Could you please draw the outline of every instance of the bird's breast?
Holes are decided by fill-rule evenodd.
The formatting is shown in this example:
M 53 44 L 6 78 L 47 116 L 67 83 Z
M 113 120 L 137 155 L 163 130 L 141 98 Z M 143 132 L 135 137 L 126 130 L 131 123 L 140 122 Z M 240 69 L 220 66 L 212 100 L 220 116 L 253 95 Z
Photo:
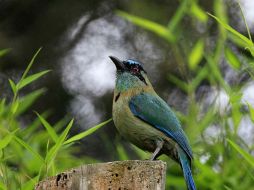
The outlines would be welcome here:
M 113 120 L 115 125 L 119 132 L 123 137 L 131 142 L 140 148 L 151 152 L 155 150 L 156 146 L 156 141 L 159 140 L 164 140 L 168 138 L 161 132 L 152 126 L 141 120 L 133 115 L 129 107 L 129 103 L 130 99 L 129 96 L 123 96 L 121 93 L 116 102 L 117 93 L 114 98 L 113 107 Z

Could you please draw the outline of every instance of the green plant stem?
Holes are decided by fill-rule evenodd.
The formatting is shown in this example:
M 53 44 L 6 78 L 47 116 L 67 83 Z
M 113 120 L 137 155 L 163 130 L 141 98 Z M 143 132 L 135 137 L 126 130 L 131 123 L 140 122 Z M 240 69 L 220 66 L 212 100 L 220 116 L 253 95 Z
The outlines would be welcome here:
M 172 18 L 171 18 L 169 23 L 168 24 L 168 29 L 172 32 L 173 32 L 178 24 L 184 16 L 189 4 L 189 0 L 183 0 L 181 3 L 181 4 Z
M 180 73 L 182 77 L 186 79 L 186 81 L 189 81 L 188 74 L 186 66 L 185 61 L 183 58 L 183 52 L 181 52 L 177 44 L 177 43 L 173 44 L 172 45 L 172 50 L 174 54 L 174 56 L 176 59 L 179 70 Z
M 252 39 L 248 25 L 244 14 L 243 9 L 239 1 L 240 0 L 237 1 L 240 8 L 240 11 L 245 24 L 246 29 L 250 40 L 252 41 Z

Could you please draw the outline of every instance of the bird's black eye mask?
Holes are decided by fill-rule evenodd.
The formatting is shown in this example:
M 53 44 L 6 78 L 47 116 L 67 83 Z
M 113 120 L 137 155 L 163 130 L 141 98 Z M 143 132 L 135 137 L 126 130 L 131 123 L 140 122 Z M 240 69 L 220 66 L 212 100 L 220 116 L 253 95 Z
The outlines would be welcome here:
M 123 61 L 123 63 L 127 69 L 127 71 L 131 73 L 133 75 L 139 78 L 143 83 L 147 85 L 147 83 L 143 76 L 142 76 L 141 72 L 142 70 L 145 74 L 147 72 L 145 71 L 140 63 L 136 61 L 132 60 L 126 60 L 128 61 Z

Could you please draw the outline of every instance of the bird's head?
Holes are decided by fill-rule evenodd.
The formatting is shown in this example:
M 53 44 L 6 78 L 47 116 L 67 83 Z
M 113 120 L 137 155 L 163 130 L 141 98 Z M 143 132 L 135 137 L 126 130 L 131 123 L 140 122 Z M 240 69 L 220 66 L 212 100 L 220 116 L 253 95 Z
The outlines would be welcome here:
M 115 57 L 111 56 L 109 56 L 111 60 L 112 60 L 116 67 L 117 71 L 116 70 L 117 76 L 116 83 L 116 87 L 119 91 L 123 91 L 135 88 L 142 88 L 148 86 L 152 85 L 151 84 L 147 77 L 146 71 L 143 68 L 143 66 L 141 62 L 135 60 L 129 59 L 125 61 L 122 61 Z

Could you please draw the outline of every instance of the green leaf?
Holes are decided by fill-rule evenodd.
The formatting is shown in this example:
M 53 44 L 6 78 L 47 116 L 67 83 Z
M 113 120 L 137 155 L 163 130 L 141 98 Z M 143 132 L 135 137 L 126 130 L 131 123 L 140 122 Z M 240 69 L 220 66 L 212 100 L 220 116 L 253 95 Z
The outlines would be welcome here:
M 190 69 L 194 70 L 200 62 L 202 58 L 204 50 L 204 40 L 202 39 L 198 40 L 197 42 L 194 46 L 190 54 L 189 53 L 188 61 Z
M 72 137 L 65 141 L 64 144 L 66 144 L 74 142 L 83 138 L 93 133 L 103 126 L 110 122 L 112 119 L 112 118 L 99 124 L 87 130 Z
M 54 160 L 54 158 L 59 150 L 63 144 L 65 139 L 66 138 L 69 131 L 73 124 L 73 120 L 74 122 L 73 118 L 69 123 L 68 125 L 61 135 L 58 139 L 58 140 L 54 146 L 50 149 L 46 156 L 45 160 L 48 166 L 49 167 L 50 167 Z
M 139 148 L 134 145 L 132 145 L 132 147 L 137 155 L 138 155 L 139 159 L 144 160 L 149 158 L 150 156 L 151 158 L 151 154 L 147 152 L 146 152 L 143 150 Z
M 16 136 L 14 136 L 15 140 L 27 150 L 35 157 L 42 163 L 40 164 L 44 164 L 45 163 L 42 157 L 36 152 L 32 149 L 32 147 L 25 142 L 23 140 Z
M 42 94 L 47 90 L 44 89 L 41 89 L 34 91 L 19 99 L 19 102 L 20 104 L 17 111 L 17 115 L 19 115 L 26 111 Z
M 227 190 L 233 190 L 231 188 L 225 185 L 224 184 L 224 188 Z
M 132 15 L 122 11 L 117 11 L 117 14 L 122 17 L 131 22 L 137 25 L 154 33 L 170 42 L 175 42 L 175 37 L 170 31 L 168 28 L 159 24 L 149 20 L 136 16 Z
M 28 137 L 26 136 L 30 137 L 32 133 L 33 134 L 35 133 L 34 131 L 38 129 L 38 128 L 41 124 L 40 119 L 37 117 L 36 117 L 33 122 L 26 126 L 26 128 L 21 131 L 21 135 L 25 137 Z M 41 116 L 44 118 L 46 118 L 50 115 L 50 111 L 46 111 L 41 114 Z
M 17 113 L 17 111 L 19 107 L 20 103 L 18 99 L 16 101 L 12 102 L 11 107 L 11 113 L 13 114 Z
M 1 50 L 0 51 L 0 57 L 4 56 L 6 54 L 11 50 L 9 49 L 3 49 Z
M 197 168 L 199 168 L 200 172 L 204 173 L 205 175 L 206 176 L 210 178 L 210 179 L 217 178 L 218 175 L 220 175 L 216 173 L 212 168 L 212 167 L 207 164 L 202 163 L 198 160 L 194 160 L 194 163 Z
M 237 132 L 237 130 L 241 121 L 242 117 L 242 114 L 240 110 L 241 106 L 242 93 L 238 92 L 234 92 L 230 94 L 229 93 L 230 98 L 231 108 L 231 112 L 233 123 L 235 127 L 235 132 Z
M 197 74 L 195 78 L 191 81 L 190 88 L 192 91 L 195 91 L 196 89 L 200 84 L 207 76 L 209 73 L 208 69 L 205 65 L 205 67 L 203 67 L 197 71 Z
M 173 75 L 169 74 L 167 77 L 168 80 L 176 85 L 177 87 L 186 92 L 188 92 L 189 88 L 188 84 L 180 79 Z
M 252 155 L 247 152 L 235 143 L 232 141 L 228 139 L 227 140 L 232 147 L 240 154 L 241 154 L 241 155 L 254 169 L 254 159 Z
M 240 61 L 236 55 L 237 54 L 233 53 L 231 49 L 227 47 L 225 49 L 225 56 L 228 62 L 233 69 L 238 70 L 239 70 L 241 66 L 241 62 Z
M 239 1 L 240 0 L 238 0 L 238 4 L 241 12 L 242 17 L 244 21 L 248 35 L 249 39 L 252 41 L 251 35 L 250 32 L 246 19 L 241 5 Z
M 188 10 L 189 0 L 183 0 L 181 3 L 181 4 L 174 15 L 170 20 L 169 25 L 168 23 L 168 27 L 171 32 L 174 31 L 174 30 L 178 24 L 184 16 L 186 11 Z
M 211 75 L 216 79 L 226 92 L 228 94 L 230 94 L 231 90 L 230 86 L 225 82 L 218 65 L 214 60 L 215 59 L 211 56 L 213 55 L 206 55 L 205 58 L 206 59 L 209 66 L 210 72 L 211 70 Z
M 29 64 L 23 74 L 19 83 L 21 83 L 21 82 L 26 76 L 32 66 L 34 62 L 34 61 L 41 50 L 43 48 L 39 48 L 35 54 L 32 58 Z
M 218 23 L 219 23 L 226 29 L 230 32 L 235 35 L 239 38 L 244 42 L 245 42 L 247 47 L 251 52 L 252 53 L 254 46 L 253 42 L 245 36 L 240 33 L 224 22 L 220 19 L 213 15 L 209 13 L 208 14 L 208 15 L 215 19 Z
M 0 100 L 0 116 L 5 113 L 8 109 L 9 108 L 6 108 L 5 102 L 6 104 L 6 99 L 4 98 Z
M 247 104 L 249 109 L 250 117 L 253 123 L 254 123 L 254 109 L 248 102 Z
M 192 3 L 192 5 L 190 9 L 191 14 L 196 17 L 196 18 L 202 22 L 206 22 L 208 18 L 206 14 L 203 10 L 198 4 L 194 3 Z
M 23 184 L 22 185 L 21 190 L 29 190 L 34 189 L 35 185 L 38 183 L 39 179 L 39 175 L 29 180 Z
M 240 39 L 240 38 L 235 35 L 231 33 L 228 34 L 228 40 L 229 38 L 232 42 L 233 43 L 237 46 L 239 46 L 239 48 L 246 48 L 246 43 Z
M 227 24 L 217 17 L 209 13 L 206 13 L 213 18 L 219 23 L 226 29 L 233 34 L 237 36 L 247 44 L 251 46 L 253 46 L 253 42 L 250 40 L 245 36 L 240 33 Z
M 53 126 L 56 132 L 59 131 L 64 128 L 70 119 L 68 116 L 65 116 L 65 117 L 61 119 L 56 123 L 53 125 L 55 126 Z
M 216 112 L 213 108 L 212 105 L 209 110 L 208 108 L 208 110 L 199 122 L 198 128 L 199 128 L 201 132 L 202 132 L 207 128 L 212 125 L 210 124 L 215 121 L 216 117 L 217 117 Z
M 50 72 L 50 70 L 46 70 L 41 72 L 40 72 L 29 76 L 25 78 L 17 84 L 19 90 L 20 89 L 21 89 L 31 83 L 44 75 L 49 72 Z
M 127 154 L 124 148 L 121 144 L 118 143 L 116 147 L 118 155 L 120 160 L 128 160 L 129 159 Z
M 36 112 L 36 114 L 40 120 L 43 125 L 46 129 L 48 133 L 56 144 L 57 141 L 58 139 L 58 136 L 55 131 L 53 127 L 40 115 Z
M 15 83 L 10 79 L 8 79 L 13 92 L 13 94 L 16 94 L 17 90 Z
M 172 187 L 174 186 L 180 189 L 184 189 L 186 188 L 185 184 L 184 179 L 179 176 L 171 175 L 170 174 L 166 176 L 166 186 L 168 187 Z
M 7 190 L 7 188 L 5 184 L 1 181 L 0 182 L 0 190 Z
M 5 148 L 11 141 L 13 137 L 13 133 L 8 133 L 10 134 L 7 134 L 4 138 L 0 140 L 0 150 Z

